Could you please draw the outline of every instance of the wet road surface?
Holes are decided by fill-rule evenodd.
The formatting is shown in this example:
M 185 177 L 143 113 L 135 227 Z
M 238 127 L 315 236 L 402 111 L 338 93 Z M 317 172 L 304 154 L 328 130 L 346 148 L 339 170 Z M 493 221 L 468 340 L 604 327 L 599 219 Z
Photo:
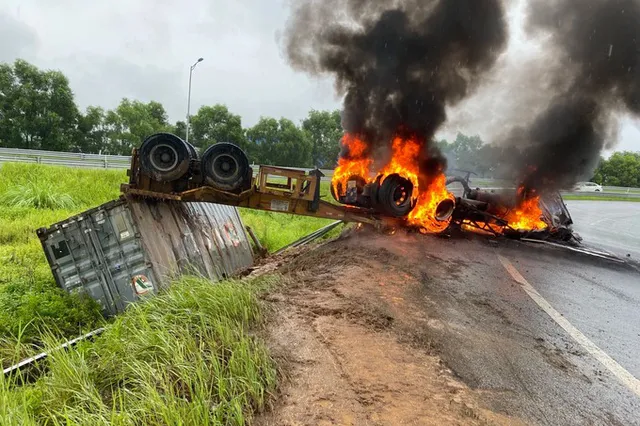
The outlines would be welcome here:
M 584 238 L 585 242 L 605 249 L 620 256 L 627 256 L 640 262 L 640 202 L 589 201 L 566 200 L 566 204 L 574 222 L 574 229 Z
M 471 387 L 482 391 L 488 408 L 520 418 L 531 424 L 552 425 L 640 425 L 640 277 L 637 268 L 558 248 L 505 240 L 494 241 L 476 235 L 446 240 L 415 236 L 388 244 L 387 249 L 403 255 L 415 268 L 422 284 L 419 293 L 410 296 L 422 301 L 424 312 L 432 319 L 429 326 L 435 350 L 449 368 Z

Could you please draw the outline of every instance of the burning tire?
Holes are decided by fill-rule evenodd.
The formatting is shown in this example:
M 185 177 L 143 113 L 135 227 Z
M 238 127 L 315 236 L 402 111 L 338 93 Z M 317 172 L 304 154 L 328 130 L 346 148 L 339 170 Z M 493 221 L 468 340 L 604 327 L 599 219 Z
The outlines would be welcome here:
M 209 147 L 203 154 L 201 163 L 205 181 L 209 185 L 217 189 L 232 192 L 240 190 L 251 178 L 249 162 L 246 154 L 237 146 L 231 143 L 224 142 L 220 142 Z
M 397 174 L 392 174 L 387 176 L 381 184 L 379 184 L 380 177 L 378 177 L 372 196 L 373 201 L 377 209 L 386 214 L 395 217 L 401 217 L 405 216 L 413 209 L 414 205 L 412 197 L 413 189 L 413 184 L 407 179 Z
M 148 137 L 141 146 L 140 151 L 140 166 L 143 172 L 149 175 L 155 180 L 163 182 L 170 182 L 183 178 L 189 171 L 191 161 L 197 158 L 194 148 L 175 135 L 168 133 L 158 133 Z

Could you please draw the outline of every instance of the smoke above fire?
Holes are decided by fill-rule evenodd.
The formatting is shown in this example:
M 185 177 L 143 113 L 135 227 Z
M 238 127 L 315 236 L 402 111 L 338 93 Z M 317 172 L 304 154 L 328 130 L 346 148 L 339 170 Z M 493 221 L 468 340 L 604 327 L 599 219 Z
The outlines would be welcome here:
M 527 1 L 526 22 L 528 34 L 544 44 L 537 69 L 544 71 L 534 86 L 524 90 L 543 91 L 548 95 L 537 104 L 528 105 L 533 114 L 497 141 L 500 145 L 518 148 L 519 154 L 508 160 L 515 173 L 526 187 L 540 190 L 569 188 L 578 180 L 589 179 L 603 149 L 615 143 L 619 117 L 625 114 L 640 115 L 640 0 L 547 0 L 543 2 Z M 512 95 L 510 102 L 523 102 L 522 97 Z
M 420 177 L 445 170 L 446 163 L 431 143 L 435 133 L 446 120 L 446 107 L 457 103 L 469 96 L 482 81 L 482 77 L 491 69 L 507 42 L 507 28 L 503 5 L 500 0 L 408 0 L 382 1 L 348 0 L 296 1 L 285 35 L 286 54 L 293 67 L 313 75 L 330 75 L 334 77 L 336 89 L 344 98 L 342 125 L 347 133 L 355 135 L 366 144 L 365 152 L 359 154 L 370 158 L 381 167 L 388 162 L 392 152 L 392 143 L 396 137 L 417 140 L 421 145 Z M 352 154 L 344 144 L 341 156 L 346 159 Z

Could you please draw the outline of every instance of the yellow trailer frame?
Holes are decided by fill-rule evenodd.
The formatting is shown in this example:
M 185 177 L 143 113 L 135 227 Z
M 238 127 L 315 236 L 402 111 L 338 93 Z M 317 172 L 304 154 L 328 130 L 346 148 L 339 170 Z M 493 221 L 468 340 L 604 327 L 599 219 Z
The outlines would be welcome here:
M 220 190 L 208 185 L 192 181 L 178 184 L 155 181 L 140 171 L 138 153 L 134 148 L 129 173 L 130 183 L 121 185 L 121 192 L 125 195 L 188 202 L 207 202 L 268 211 L 301 215 L 351 222 L 365 223 L 378 227 L 384 227 L 396 225 L 400 219 L 381 216 L 371 210 L 349 206 L 337 205 L 320 199 L 320 185 L 322 174 L 319 170 L 313 170 L 308 174 L 302 171 L 280 167 L 260 166 L 256 177 L 252 178 L 251 187 L 243 192 L 235 193 Z M 274 183 L 273 177 L 279 180 Z

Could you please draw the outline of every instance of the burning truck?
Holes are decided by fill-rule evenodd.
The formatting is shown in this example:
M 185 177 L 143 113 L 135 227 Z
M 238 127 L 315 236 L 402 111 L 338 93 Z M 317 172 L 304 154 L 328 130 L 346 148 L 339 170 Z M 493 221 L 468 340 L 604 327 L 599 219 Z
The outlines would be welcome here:
M 412 138 L 395 137 L 391 145 L 391 156 L 383 166 L 376 170 L 374 158 L 367 154 L 367 145 L 361 137 L 346 134 L 342 140 L 343 152 L 331 181 L 331 194 L 340 203 L 360 208 L 372 209 L 387 216 L 402 218 L 407 226 L 415 228 L 424 233 L 440 233 L 454 229 L 492 235 L 503 235 L 516 238 L 527 237 L 541 239 L 551 239 L 574 244 L 580 242 L 580 237 L 571 231 L 572 220 L 560 194 L 556 191 L 539 194 L 534 190 L 520 186 L 514 190 L 504 189 L 497 192 L 470 188 L 469 179 L 456 176 L 446 178 L 444 170 L 439 167 L 427 174 L 420 170 L 420 163 L 430 163 L 421 158 L 423 144 Z M 447 186 L 458 182 L 464 191 L 456 198 Z

